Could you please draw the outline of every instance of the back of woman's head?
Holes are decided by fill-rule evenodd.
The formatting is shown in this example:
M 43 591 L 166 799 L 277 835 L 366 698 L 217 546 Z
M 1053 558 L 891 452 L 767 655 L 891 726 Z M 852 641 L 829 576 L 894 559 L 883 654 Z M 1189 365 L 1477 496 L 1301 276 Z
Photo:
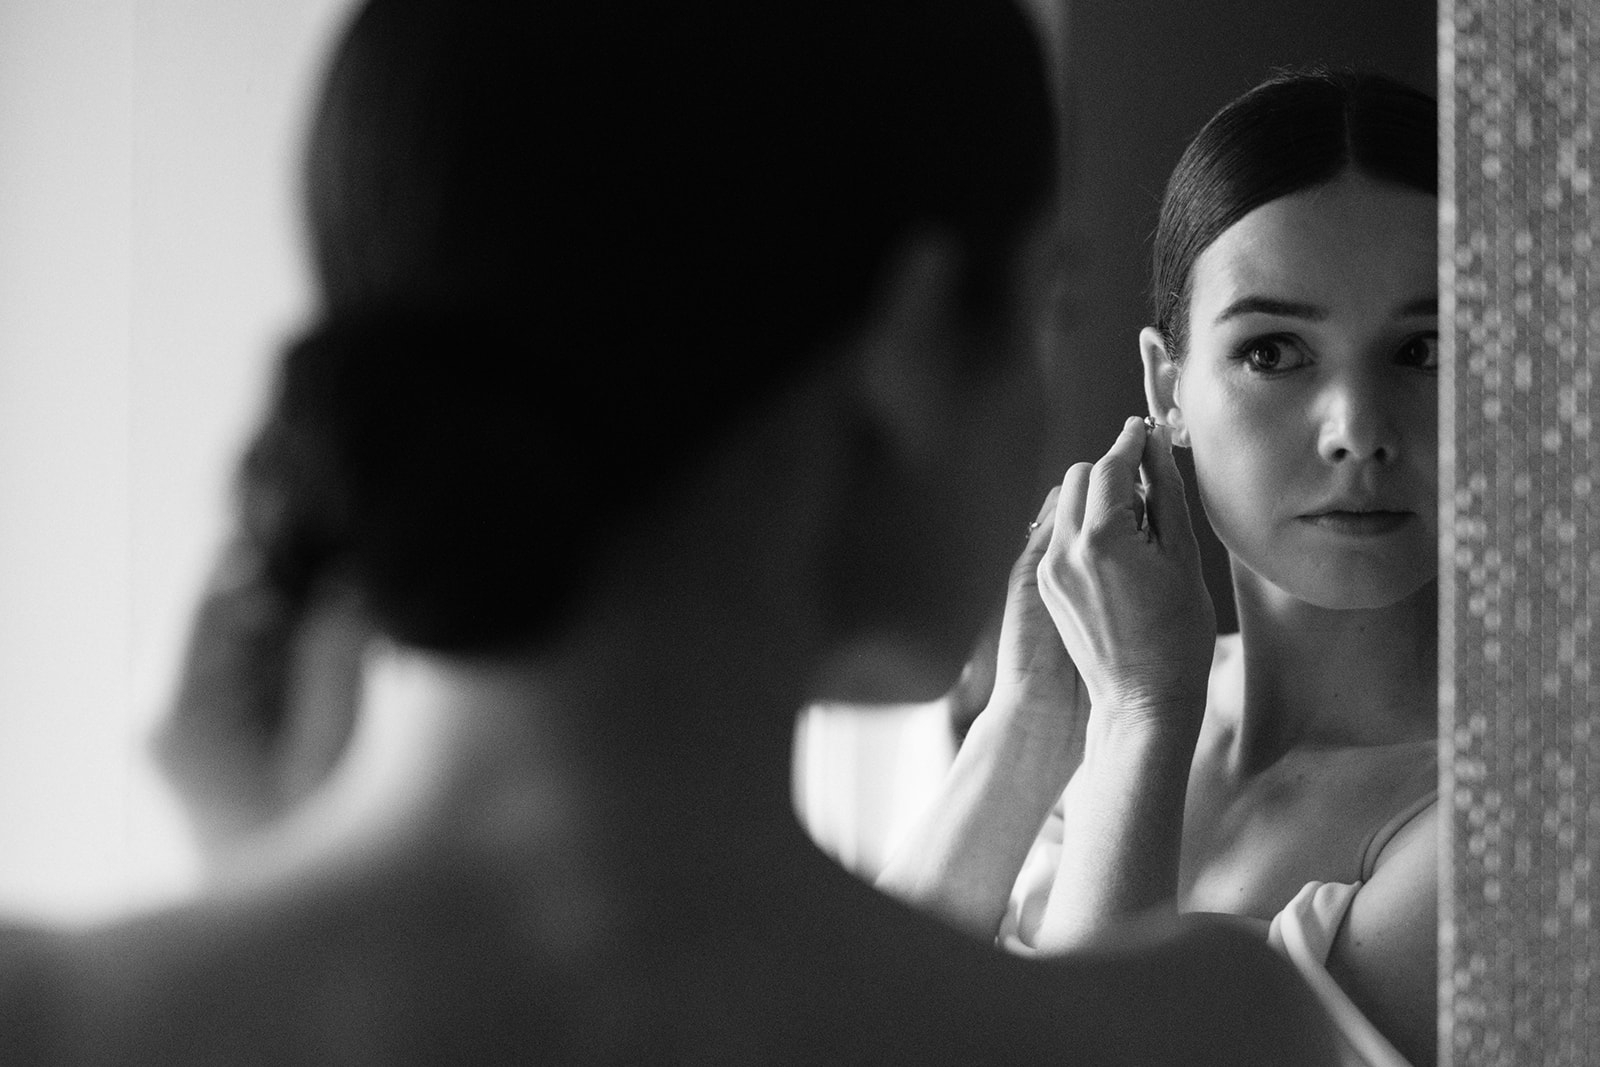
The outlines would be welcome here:
M 770 396 L 865 314 L 889 255 L 924 228 L 945 232 L 961 250 L 965 306 L 976 323 L 1005 314 L 1014 241 L 1054 191 L 1054 123 L 1037 39 L 1010 0 L 859 0 L 529 3 L 524 0 L 372 0 L 356 16 L 335 54 L 308 144 L 308 208 L 325 321 L 286 356 L 278 399 L 241 472 L 245 511 L 285 587 L 303 588 L 317 569 L 336 564 L 350 568 L 384 630 L 420 646 L 463 650 L 538 637 L 556 625 L 602 530 L 667 479 L 735 417 Z
M 1432 194 L 1437 193 L 1437 107 L 1433 97 L 1394 79 L 1376 73 L 1315 68 L 1280 72 L 1228 104 L 1205 124 L 1181 157 L 1166 186 L 1154 243 L 1152 297 L 1154 319 L 1172 358 L 1181 358 L 1185 351 L 1193 267 L 1202 252 L 1237 220 L 1270 201 L 1334 180 L 1348 170 Z

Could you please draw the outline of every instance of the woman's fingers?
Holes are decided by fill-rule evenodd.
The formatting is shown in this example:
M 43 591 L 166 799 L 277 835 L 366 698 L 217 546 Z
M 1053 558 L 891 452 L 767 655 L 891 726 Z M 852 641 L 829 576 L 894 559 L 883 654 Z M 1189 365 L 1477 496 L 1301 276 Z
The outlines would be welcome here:
M 1173 457 L 1169 427 L 1159 425 L 1148 434 L 1143 456 L 1143 471 L 1146 485 L 1145 504 L 1147 520 L 1155 538 L 1174 548 L 1194 541 L 1182 476 Z
M 1144 506 L 1140 491 L 1140 463 L 1145 451 L 1147 427 L 1141 418 L 1129 418 L 1112 446 L 1093 467 L 1087 491 L 1081 528 L 1095 532 L 1133 533 L 1142 525 Z
M 1085 530 L 1124 533 L 1136 532 L 1142 524 L 1144 508 L 1141 496 L 1139 467 L 1146 443 L 1147 428 L 1141 418 L 1129 418 L 1108 452 L 1094 465 L 1084 518 Z
M 1061 486 L 1055 485 L 1048 491 L 1034 520 L 1029 527 L 1028 548 L 1042 551 L 1043 547 L 1049 541 L 1053 528 Z
M 1093 704 L 1115 715 L 1193 715 L 1202 710 L 1215 633 L 1214 613 L 1200 571 L 1180 475 L 1173 461 L 1165 429 L 1150 430 L 1140 419 L 1129 419 L 1115 443 L 1096 464 L 1076 464 L 1063 479 L 1055 519 L 1056 529 L 1035 576 L 1039 597 Z
M 1013 581 L 1019 575 L 1031 572 L 1049 545 L 1054 529 L 1060 486 L 1053 486 L 1046 495 L 1039 511 L 1028 527 L 1024 547 L 1013 567 Z
M 1150 429 L 1142 419 L 1130 417 L 1113 445 L 1096 464 L 1077 464 L 1066 473 L 1055 517 L 1065 536 L 1074 539 L 1084 530 L 1118 534 L 1145 531 L 1144 540 L 1164 540 L 1173 545 L 1183 544 L 1192 534 L 1182 478 L 1171 453 L 1170 432 L 1164 425 Z
M 1090 463 L 1079 462 L 1071 466 L 1066 473 L 1059 489 L 1055 518 L 1055 525 L 1065 543 L 1075 541 L 1084 525 L 1088 497 L 1094 469 Z
M 1032 718 L 1047 735 L 1078 721 L 1073 715 L 1081 685 L 1038 587 L 1038 572 L 1053 545 L 1062 490 L 1058 485 L 1047 493 L 1037 516 L 1029 526 L 1027 542 L 1012 571 L 996 643 L 990 650 L 990 693 L 998 695 L 998 700 Z
M 1129 417 L 1115 442 L 1096 464 L 1076 463 L 1067 471 L 1057 495 L 1053 519 L 1062 543 L 1073 544 L 1085 531 L 1116 536 L 1137 534 L 1142 541 L 1161 541 L 1174 548 L 1194 541 L 1182 477 L 1173 458 L 1169 429 L 1162 425 L 1150 426 L 1142 419 Z M 1050 500 L 1047 496 L 1044 510 L 1030 528 L 1030 539 L 1023 560 L 1043 552 L 1049 539 Z

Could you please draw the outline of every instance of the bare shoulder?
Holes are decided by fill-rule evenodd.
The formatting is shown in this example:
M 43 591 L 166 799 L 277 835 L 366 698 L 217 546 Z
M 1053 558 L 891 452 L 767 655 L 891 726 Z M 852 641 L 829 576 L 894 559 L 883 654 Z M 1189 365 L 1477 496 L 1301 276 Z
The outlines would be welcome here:
M 1356 895 L 1336 937 L 1328 962 L 1329 972 L 1370 1019 L 1414 1063 L 1432 1062 L 1435 1054 L 1437 1017 L 1437 959 L 1439 815 L 1436 803 L 1409 820 L 1382 849 L 1372 874 Z
M 547 968 L 524 966 L 486 918 L 498 910 L 451 882 L 433 889 L 414 877 L 403 901 L 369 891 L 298 897 L 281 908 L 254 900 L 246 911 L 191 909 L 82 938 L 0 941 L 0 949 L 17 949 L 0 968 L 0 1047 L 4 1062 L 162 1064 L 264 1061 L 291 1065 L 327 1062 L 329 1049 L 359 1049 L 377 1062 L 488 1062 L 515 1048 L 545 1062 L 702 1062 L 943 1064 L 1071 1062 L 1102 1065 L 1333 1064 L 1332 1046 L 1318 1009 L 1290 968 L 1255 935 L 1231 923 L 1182 918 L 1130 929 L 1078 954 L 1052 960 L 1021 960 L 984 945 L 840 875 L 812 894 L 771 895 L 766 909 L 719 914 L 716 936 L 707 936 L 689 909 L 672 909 L 681 930 L 658 928 L 587 968 L 589 988 Z M 69 973 L 72 982 L 39 984 L 41 975 Z M 24 1015 L 12 1011 L 26 995 L 38 1002 Z M 611 1013 L 597 1026 L 596 1007 Z

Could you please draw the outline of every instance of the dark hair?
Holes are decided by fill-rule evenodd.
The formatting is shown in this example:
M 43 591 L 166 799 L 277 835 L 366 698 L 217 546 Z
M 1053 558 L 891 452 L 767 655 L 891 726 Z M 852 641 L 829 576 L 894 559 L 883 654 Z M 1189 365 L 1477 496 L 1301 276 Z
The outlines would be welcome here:
M 1193 265 L 1200 255 L 1223 232 L 1254 209 L 1279 198 L 1333 180 L 1350 168 L 1380 180 L 1437 195 L 1437 104 L 1430 95 L 1385 75 L 1352 70 L 1312 68 L 1280 71 L 1223 108 L 1206 123 L 1182 155 L 1167 184 L 1155 237 L 1151 291 L 1155 324 L 1174 360 L 1185 354 Z
M 323 323 L 286 353 L 275 405 L 240 469 L 243 510 L 284 588 L 305 589 L 313 572 L 335 562 L 352 568 L 380 627 L 413 645 L 467 650 L 542 636 L 555 625 L 602 533 L 736 416 L 775 391 L 866 311 L 889 254 L 923 227 L 948 233 L 962 249 L 964 305 L 979 325 L 1004 312 L 1015 240 L 1054 192 L 1056 128 L 1038 39 L 1011 0 L 699 0 L 682 3 L 372 0 L 359 12 L 335 53 L 308 144 L 307 193 L 314 259 L 325 304 Z

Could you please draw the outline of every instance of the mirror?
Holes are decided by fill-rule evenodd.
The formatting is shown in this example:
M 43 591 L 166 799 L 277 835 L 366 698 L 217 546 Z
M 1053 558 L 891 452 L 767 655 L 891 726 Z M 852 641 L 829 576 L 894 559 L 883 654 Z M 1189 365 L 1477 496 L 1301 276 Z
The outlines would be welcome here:
M 1064 354 L 1053 368 L 1058 410 L 1064 413 L 1042 468 L 1039 495 L 1074 461 L 1097 458 L 1128 414 L 1143 413 L 1145 403 L 1134 338 L 1148 320 L 1150 238 L 1166 179 L 1188 139 L 1216 109 L 1274 68 L 1318 61 L 1375 67 L 1432 93 L 1438 85 L 1436 10 L 1428 5 L 1223 5 L 1135 5 L 1079 5 L 1071 10 L 1064 42 L 1068 131 L 1077 151 L 1071 156 L 1072 255 L 1051 351 Z M 843 861 L 871 877 L 913 829 L 919 802 L 934 796 L 940 784 L 926 763 L 938 751 L 949 761 L 986 694 L 973 698 L 970 673 L 941 706 L 901 709 L 898 726 L 862 719 L 853 734 L 850 708 L 810 709 L 801 721 L 802 741 L 815 757 L 804 762 L 800 805 Z M 1208 526 L 1201 525 L 1202 547 L 1221 632 L 1237 628 L 1225 553 Z M 858 817 L 843 815 L 818 783 L 831 746 L 839 771 L 837 799 Z M 1192 514 L 1201 513 L 1192 466 L 1184 464 Z

